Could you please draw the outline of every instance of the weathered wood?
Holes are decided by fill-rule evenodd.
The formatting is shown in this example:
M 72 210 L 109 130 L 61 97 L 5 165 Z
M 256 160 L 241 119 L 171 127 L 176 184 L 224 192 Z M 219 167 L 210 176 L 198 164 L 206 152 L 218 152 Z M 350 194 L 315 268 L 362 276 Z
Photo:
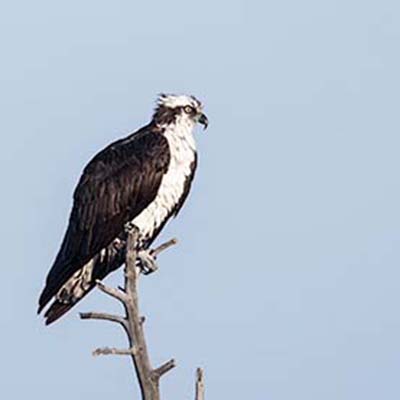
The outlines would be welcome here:
M 139 384 L 142 400 L 160 400 L 160 378 L 176 366 L 175 361 L 173 359 L 156 368 L 153 368 L 151 362 L 145 337 L 144 327 L 145 317 L 140 315 L 138 289 L 138 285 L 140 274 L 140 270 L 137 266 L 137 261 L 138 253 L 136 249 L 136 245 L 139 233 L 136 228 L 131 227 L 127 230 L 126 253 L 126 258 L 124 272 L 124 287 L 117 289 L 108 287 L 101 282 L 97 282 L 97 286 L 101 291 L 122 303 L 125 311 L 125 316 L 121 316 L 104 313 L 98 313 L 92 312 L 80 314 L 81 319 L 85 319 L 102 320 L 117 323 L 123 327 L 127 335 L 129 343 L 129 349 L 119 349 L 106 347 L 97 349 L 92 353 L 96 356 L 103 355 L 125 355 L 131 357 Z M 202 370 L 198 368 L 196 383 L 196 396 L 195 400 L 204 400 L 204 383 Z M 152 256 L 155 258 L 163 251 L 176 244 L 177 240 L 173 239 L 161 245 L 151 252 Z
M 139 269 L 136 267 L 137 253 L 135 249 L 137 241 L 138 233 L 137 229 L 133 229 L 128 232 L 126 256 L 125 277 L 125 288 L 127 300 L 123 303 L 126 312 L 126 316 L 128 323 L 128 338 L 131 347 L 135 346 L 136 350 L 135 354 L 132 354 L 132 360 L 136 371 L 143 400 L 160 400 L 159 382 L 161 377 L 154 373 L 151 363 L 144 334 L 144 319 L 140 316 L 139 307 L 138 289 Z
M 196 372 L 196 377 L 195 396 L 195 400 L 204 400 L 205 398 L 205 390 L 204 375 L 204 371 L 200 368 L 198 368 Z

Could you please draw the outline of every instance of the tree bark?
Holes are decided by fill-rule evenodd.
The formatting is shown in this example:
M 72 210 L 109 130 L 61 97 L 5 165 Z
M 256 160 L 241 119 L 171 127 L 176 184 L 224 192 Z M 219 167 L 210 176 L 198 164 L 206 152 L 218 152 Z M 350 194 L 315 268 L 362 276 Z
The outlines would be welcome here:
M 156 368 L 152 367 L 145 337 L 144 326 L 145 318 L 140 315 L 138 288 L 138 283 L 140 275 L 140 270 L 137 266 L 137 261 L 138 253 L 136 249 L 136 245 L 139 233 L 137 229 L 133 227 L 127 231 L 126 254 L 126 260 L 124 270 L 124 287 L 120 289 L 112 288 L 105 285 L 101 282 L 97 282 L 97 287 L 104 293 L 121 302 L 125 311 L 125 316 L 121 316 L 104 313 L 96 313 L 92 312 L 80 314 L 81 319 L 87 319 L 102 320 L 116 323 L 122 326 L 128 337 L 129 349 L 119 349 L 106 347 L 96 349 L 92 354 L 96 356 L 103 355 L 127 355 L 131 357 L 140 388 L 142 400 L 160 400 L 160 381 L 161 377 L 175 367 L 175 362 L 173 359 Z M 204 386 L 203 371 L 199 368 L 197 372 L 195 400 L 204 400 Z M 160 253 L 178 242 L 174 239 L 163 244 L 156 249 L 152 251 L 153 257 L 157 257 Z

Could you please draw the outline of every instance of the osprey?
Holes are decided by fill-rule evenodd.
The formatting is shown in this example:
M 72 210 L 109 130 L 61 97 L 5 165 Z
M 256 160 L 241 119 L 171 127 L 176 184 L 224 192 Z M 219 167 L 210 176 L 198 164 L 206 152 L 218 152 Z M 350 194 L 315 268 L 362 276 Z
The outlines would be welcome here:
M 208 121 L 202 109 L 202 104 L 193 96 L 161 94 L 158 99 L 156 108 L 151 122 L 136 132 L 111 144 L 97 154 L 85 168 L 74 193 L 74 200 L 67 230 L 60 249 L 46 280 L 45 288 L 40 296 L 38 314 L 52 301 L 45 314 L 46 324 L 50 324 L 62 316 L 95 287 L 96 281 L 101 280 L 124 263 L 124 254 L 126 235 L 124 227 L 128 224 L 135 226 L 139 232 L 138 250 L 144 254 L 141 266 L 151 265 L 151 253 L 146 251 L 170 218 L 177 215 L 188 195 L 197 165 L 197 156 L 193 131 L 196 124 L 200 123 L 207 127 Z

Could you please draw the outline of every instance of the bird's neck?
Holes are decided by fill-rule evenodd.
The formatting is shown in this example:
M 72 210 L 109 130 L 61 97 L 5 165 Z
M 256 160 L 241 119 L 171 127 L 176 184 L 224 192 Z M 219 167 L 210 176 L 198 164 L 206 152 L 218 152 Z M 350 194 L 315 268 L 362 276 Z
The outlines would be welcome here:
M 191 119 L 182 117 L 178 117 L 173 123 L 167 124 L 162 127 L 163 134 L 167 139 L 170 144 L 181 142 L 186 144 L 188 146 L 195 152 L 196 146 L 195 140 L 193 134 L 195 123 Z

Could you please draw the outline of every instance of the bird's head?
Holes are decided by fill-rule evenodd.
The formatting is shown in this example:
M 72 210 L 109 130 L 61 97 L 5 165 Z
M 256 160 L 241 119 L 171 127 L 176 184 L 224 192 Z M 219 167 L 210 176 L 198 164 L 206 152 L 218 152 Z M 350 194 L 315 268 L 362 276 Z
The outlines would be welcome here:
M 194 125 L 198 123 L 202 124 L 206 130 L 208 123 L 208 118 L 203 112 L 203 107 L 200 101 L 193 96 L 166 94 L 160 94 L 157 100 L 157 105 L 154 113 L 153 120 L 158 124 L 164 125 L 165 124 L 170 124 L 178 122 Z

